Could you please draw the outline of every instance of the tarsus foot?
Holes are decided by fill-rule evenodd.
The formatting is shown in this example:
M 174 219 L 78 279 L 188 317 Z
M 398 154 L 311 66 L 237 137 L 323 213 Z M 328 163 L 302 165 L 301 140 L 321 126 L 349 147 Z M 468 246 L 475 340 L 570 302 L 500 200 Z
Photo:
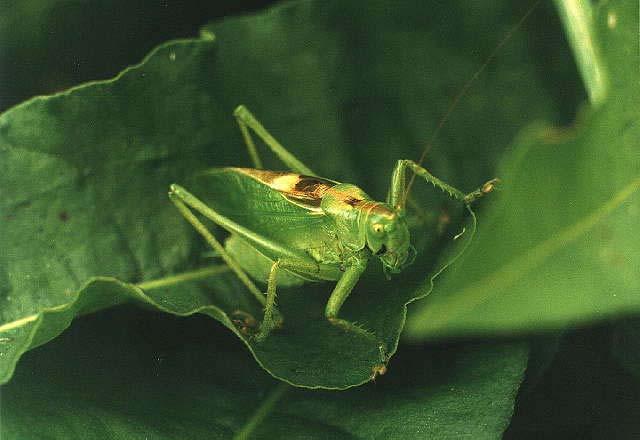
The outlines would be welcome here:
M 331 324 L 342 329 L 346 331 L 352 332 L 362 336 L 378 344 L 380 343 L 373 332 L 366 329 L 359 325 L 343 319 L 335 317 L 329 317 L 328 319 Z
M 499 178 L 495 178 L 490 180 L 485 183 L 478 189 L 464 196 L 464 201 L 465 203 L 469 204 L 493 191 L 501 182 Z

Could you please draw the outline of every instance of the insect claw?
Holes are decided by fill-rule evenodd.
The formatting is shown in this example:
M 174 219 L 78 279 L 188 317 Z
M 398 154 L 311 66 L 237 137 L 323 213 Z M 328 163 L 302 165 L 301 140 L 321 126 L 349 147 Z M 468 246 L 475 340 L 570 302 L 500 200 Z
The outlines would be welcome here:
M 386 365 L 382 364 L 375 364 L 372 369 L 372 373 L 370 377 L 370 380 L 375 382 L 376 378 L 383 375 L 387 372 L 387 368 Z
M 463 202 L 467 204 L 470 204 L 476 200 L 488 194 L 494 190 L 500 182 L 500 179 L 495 178 L 485 183 L 478 189 L 464 196 Z
M 495 178 L 487 182 L 481 187 L 481 191 L 483 194 L 487 194 L 493 191 L 501 182 L 500 178 Z
M 374 365 L 372 369 L 372 373 L 370 379 L 374 382 L 378 376 L 384 375 L 387 371 L 387 367 L 386 365 L 390 357 L 387 353 L 384 343 L 380 343 L 378 347 L 380 358 L 380 363 Z
M 246 312 L 240 310 L 236 310 L 231 313 L 231 319 L 233 323 L 238 329 L 242 334 L 249 336 L 254 334 L 258 326 L 257 320 L 250 314 Z

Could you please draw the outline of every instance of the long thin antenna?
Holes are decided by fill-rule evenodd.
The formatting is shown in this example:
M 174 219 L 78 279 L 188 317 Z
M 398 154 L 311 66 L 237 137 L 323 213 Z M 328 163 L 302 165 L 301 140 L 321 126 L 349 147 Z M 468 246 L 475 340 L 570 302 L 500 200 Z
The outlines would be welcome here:
M 533 12 L 542 0 L 536 0 L 518 22 L 509 30 L 487 58 L 482 65 L 465 84 L 452 101 L 444 115 L 441 118 L 435 130 L 428 141 L 417 163 L 421 166 L 437 137 L 462 98 L 466 95 L 468 91 L 473 84 L 493 60 L 505 44 L 511 39 L 513 35 L 523 24 Z M 416 176 L 413 172 L 404 195 L 402 206 L 404 206 Z

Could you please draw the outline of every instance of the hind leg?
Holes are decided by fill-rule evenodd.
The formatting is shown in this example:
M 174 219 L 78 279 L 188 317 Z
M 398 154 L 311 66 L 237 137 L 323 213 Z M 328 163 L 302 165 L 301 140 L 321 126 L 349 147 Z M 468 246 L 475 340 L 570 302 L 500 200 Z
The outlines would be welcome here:
M 233 271 L 259 302 L 263 306 L 267 303 L 264 295 L 257 287 L 238 263 L 226 250 L 223 245 L 219 242 L 194 214 L 191 209 L 193 209 L 214 221 L 216 220 L 203 211 L 210 209 L 199 200 L 182 188 L 176 185 L 172 185 L 169 195 L 171 200 L 183 216 L 207 242 L 213 249 Z
M 303 175 L 316 176 L 314 172 L 291 153 L 275 139 L 253 115 L 245 106 L 241 105 L 234 110 L 234 115 L 238 123 L 255 168 L 262 169 L 262 162 L 259 155 L 250 132 L 251 129 L 271 150 L 279 159 L 293 171 Z

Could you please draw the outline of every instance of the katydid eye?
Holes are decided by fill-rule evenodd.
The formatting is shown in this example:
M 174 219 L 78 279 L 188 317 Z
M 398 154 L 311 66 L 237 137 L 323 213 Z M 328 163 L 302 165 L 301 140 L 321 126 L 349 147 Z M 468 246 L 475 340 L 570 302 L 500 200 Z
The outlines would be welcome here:
M 382 224 L 374 224 L 372 227 L 373 231 L 378 234 L 380 234 L 383 232 L 384 228 Z

